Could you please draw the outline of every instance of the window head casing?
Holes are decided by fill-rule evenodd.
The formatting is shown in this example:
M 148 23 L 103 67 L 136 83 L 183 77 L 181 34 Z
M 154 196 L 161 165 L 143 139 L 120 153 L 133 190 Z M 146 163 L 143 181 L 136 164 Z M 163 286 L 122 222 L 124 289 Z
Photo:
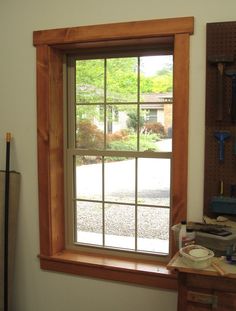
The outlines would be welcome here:
M 174 99 L 173 126 L 179 129 L 173 133 L 173 151 L 172 204 L 172 224 L 177 223 L 181 220 L 186 218 L 187 192 L 188 111 L 189 53 L 189 37 L 193 32 L 193 17 L 167 19 L 93 26 L 87 26 L 52 30 L 34 31 L 34 44 L 37 49 L 37 105 L 38 127 L 38 156 L 39 190 L 40 242 L 40 260 L 42 268 L 52 270 L 119 280 L 167 288 L 175 288 L 175 279 L 163 268 L 161 273 L 152 271 L 152 265 L 146 262 L 144 270 L 137 268 L 137 264 L 127 269 L 126 260 L 120 261 L 108 259 L 100 261 L 95 255 L 87 256 L 78 254 L 66 249 L 65 238 L 64 191 L 63 126 L 63 55 L 75 52 L 79 46 L 93 45 L 95 41 L 105 45 L 107 41 L 113 41 L 115 46 L 119 40 L 132 40 L 137 41 L 141 39 L 149 40 L 174 36 Z M 113 267 L 109 274 L 105 273 L 107 260 L 109 260 L 108 266 Z M 130 278 L 130 271 L 134 277 Z M 120 274 L 115 273 L 117 268 Z M 121 266 L 126 267 L 122 270 Z

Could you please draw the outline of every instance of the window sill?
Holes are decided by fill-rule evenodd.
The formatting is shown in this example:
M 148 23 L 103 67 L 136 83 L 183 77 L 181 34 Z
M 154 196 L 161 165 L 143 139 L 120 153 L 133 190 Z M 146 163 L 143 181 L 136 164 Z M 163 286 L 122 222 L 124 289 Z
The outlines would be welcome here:
M 42 269 L 90 277 L 101 279 L 111 280 L 131 283 L 171 290 L 177 290 L 177 278 L 176 274 L 167 270 L 166 265 L 162 263 L 154 262 L 149 262 L 131 259 L 127 259 L 116 257 L 85 253 L 65 250 L 52 256 L 39 255 L 41 267 Z

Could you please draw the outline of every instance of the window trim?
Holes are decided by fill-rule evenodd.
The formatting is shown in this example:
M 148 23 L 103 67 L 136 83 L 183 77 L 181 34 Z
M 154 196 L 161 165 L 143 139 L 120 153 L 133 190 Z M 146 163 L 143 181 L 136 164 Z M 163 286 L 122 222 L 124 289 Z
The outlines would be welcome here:
M 40 252 L 40 261 L 42 269 L 50 270 L 106 279 L 122 281 L 170 289 L 177 289 L 176 276 L 167 270 L 163 263 L 113 257 L 107 255 L 91 254 L 66 250 L 65 243 L 64 183 L 63 134 L 63 56 L 66 52 L 73 52 L 78 44 L 88 42 L 96 44 L 98 42 L 135 39 L 154 38 L 165 36 L 174 36 L 174 99 L 173 126 L 179 130 L 173 132 L 173 156 L 172 201 L 173 225 L 186 218 L 187 210 L 187 175 L 188 153 L 188 113 L 189 81 L 189 38 L 193 31 L 193 17 L 168 19 L 130 22 L 105 25 L 86 26 L 49 30 L 34 31 L 33 36 L 33 43 L 36 47 L 37 63 L 37 119 L 38 153 L 38 180 L 39 202 Z M 172 242 L 172 255 L 177 250 Z

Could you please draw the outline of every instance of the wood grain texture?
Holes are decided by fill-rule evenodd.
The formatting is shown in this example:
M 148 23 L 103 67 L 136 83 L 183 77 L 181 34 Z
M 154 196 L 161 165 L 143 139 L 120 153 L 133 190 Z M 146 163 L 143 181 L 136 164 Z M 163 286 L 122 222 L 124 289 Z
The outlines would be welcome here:
M 186 272 L 178 272 L 178 311 L 206 310 L 226 311 L 235 310 L 236 304 L 236 279 L 234 278 L 223 277 L 218 275 L 212 276 L 205 274 L 200 275 Z
M 47 255 L 52 255 L 51 244 L 51 217 L 50 212 L 51 208 L 50 199 L 50 159 L 49 136 L 49 54 L 49 47 L 45 45 L 37 48 L 36 52 L 37 54 L 37 132 L 38 154 L 38 179 L 39 213 L 40 235 L 40 253 Z
M 169 272 L 163 264 L 156 262 L 152 262 L 127 259 L 123 258 L 74 252 L 70 251 L 66 251 L 50 257 L 40 256 L 41 266 L 42 269 L 50 270 L 96 278 L 126 282 L 172 290 L 177 290 L 177 283 L 176 274 Z
M 173 116 L 173 158 L 172 160 L 173 168 L 172 193 L 173 197 L 172 206 L 172 217 L 173 225 L 187 219 L 187 189 L 188 155 L 188 134 L 189 90 L 189 34 L 179 34 L 175 36 L 174 57 L 174 93 Z M 177 251 L 173 240 L 172 242 L 173 249 L 172 250 L 173 254 Z
M 194 20 L 193 17 L 184 17 L 182 18 L 176 18 L 129 22 L 109 24 L 109 26 L 105 24 L 101 25 L 84 26 L 51 30 L 47 30 L 35 31 L 33 34 L 33 43 L 35 46 L 45 44 L 49 45 L 74 43 L 79 42 L 87 42 L 109 40 L 113 40 L 137 38 L 143 38 L 157 36 L 166 36 L 181 33 L 186 33 L 193 34 L 193 24 Z
M 96 255 L 82 255 L 65 249 L 64 182 L 63 145 L 63 78 L 62 74 L 63 58 L 63 46 L 66 51 L 75 47 L 72 43 L 113 40 L 120 40 L 137 39 L 158 37 L 175 34 L 174 55 L 174 127 L 173 164 L 173 182 L 172 186 L 173 198 L 172 224 L 186 218 L 187 193 L 188 107 L 188 86 L 189 36 L 193 31 L 193 17 L 172 19 L 125 23 L 106 25 L 80 27 L 34 32 L 34 43 L 37 47 L 37 107 L 38 129 L 38 161 L 39 195 L 40 249 L 40 257 L 41 267 L 44 269 L 87 276 L 133 283 L 170 289 L 176 289 L 176 278 L 172 273 L 167 271 L 166 266 L 156 263 L 138 262 L 134 259 L 121 261 L 117 258 L 111 258 L 105 255 L 100 257 Z M 58 49 L 55 45 L 59 45 Z
M 41 253 L 47 255 L 51 255 L 56 252 L 61 251 L 64 247 L 64 196 L 63 167 L 63 97 L 62 93 L 63 89 L 62 84 L 62 56 L 54 50 L 46 46 L 41 46 L 37 48 L 37 117 L 38 139 L 38 157 L 39 209 L 40 233 L 40 241 Z

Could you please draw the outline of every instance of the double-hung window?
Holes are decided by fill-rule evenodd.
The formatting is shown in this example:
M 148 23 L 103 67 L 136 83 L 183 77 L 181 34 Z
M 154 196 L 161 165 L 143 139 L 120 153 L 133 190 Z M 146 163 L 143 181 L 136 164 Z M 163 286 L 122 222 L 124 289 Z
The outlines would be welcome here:
M 34 42 L 37 54 L 37 116 L 40 252 L 40 263 L 42 268 L 50 270 L 174 289 L 177 286 L 175 276 L 165 269 L 165 264 L 159 262 L 160 257 L 166 261 L 173 255 L 175 250 L 169 228 L 174 224 L 186 219 L 187 201 L 188 123 L 189 46 L 190 36 L 193 32 L 193 17 L 131 22 L 36 31 L 34 33 Z
M 72 180 L 67 186 L 68 235 L 70 245 L 91 246 L 109 249 L 117 249 L 140 253 L 152 253 L 165 255 L 169 254 L 169 237 L 171 205 L 172 127 L 173 83 L 173 40 L 170 39 L 166 47 L 156 45 L 155 49 L 142 47 L 142 53 L 134 51 L 118 52 L 99 57 L 95 55 L 86 58 L 86 53 L 76 56 L 68 56 L 68 110 L 67 120 L 68 138 L 66 154 L 68 180 Z

